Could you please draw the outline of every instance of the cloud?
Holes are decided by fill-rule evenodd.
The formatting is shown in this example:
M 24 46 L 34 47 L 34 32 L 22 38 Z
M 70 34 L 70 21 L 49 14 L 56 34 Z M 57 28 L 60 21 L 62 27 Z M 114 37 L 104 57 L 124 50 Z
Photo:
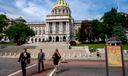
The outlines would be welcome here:
M 104 12 L 108 11 L 109 10 L 113 7 L 115 7 L 115 5 L 114 1 L 110 0 L 75 0 L 71 1 L 73 0 L 68 0 L 68 2 L 70 5 L 72 12 L 73 17 L 76 19 L 97 19 L 98 18 L 99 19 L 102 15 L 103 17 Z
M 26 0 L 16 0 L 16 7 L 19 9 L 21 9 L 19 10 L 24 13 L 22 14 L 26 17 L 23 17 L 27 19 L 27 21 L 39 21 L 40 18 L 40 21 L 45 19 L 46 15 L 50 14 L 49 7 L 47 7 L 50 3 L 51 5 L 52 3 L 52 2 L 47 0 L 43 0 L 45 1 L 40 0 L 37 2 L 34 0 L 30 1 Z M 44 4 L 45 4 L 46 7 L 44 7 L 42 6 Z M 40 1 L 42 4 L 41 6 L 41 4 L 39 3 Z M 43 4 L 42 2 L 44 2 Z
M 31 21 L 44 21 L 46 17 L 46 15 L 47 15 L 51 14 L 51 10 L 52 10 L 54 3 L 55 5 L 56 0 L 0 0 L 0 13 L 5 12 L 7 12 L 7 14 L 9 17 L 16 18 L 20 16 L 21 16 L 26 19 L 26 20 L 30 22 Z M 69 4 L 72 12 L 72 15 L 75 20 L 92 19 L 96 19 L 102 17 L 105 12 L 110 10 L 113 7 L 117 7 L 118 4 L 119 7 L 118 11 L 128 12 L 128 0 L 116 0 L 118 2 L 115 2 L 115 0 L 66 0 Z

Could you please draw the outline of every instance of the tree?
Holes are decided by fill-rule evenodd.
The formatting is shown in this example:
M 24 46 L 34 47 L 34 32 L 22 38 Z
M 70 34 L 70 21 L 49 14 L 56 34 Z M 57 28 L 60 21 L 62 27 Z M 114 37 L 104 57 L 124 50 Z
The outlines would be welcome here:
M 77 35 L 77 39 L 78 37 L 79 41 L 83 43 L 87 40 L 90 42 L 94 42 L 94 40 L 99 38 L 98 35 L 99 37 L 99 33 L 97 29 L 96 30 L 98 23 L 99 25 L 99 21 L 98 20 L 94 20 L 90 21 L 86 20 L 84 21 L 82 21 L 81 27 L 79 29 Z
M 14 42 L 18 44 L 16 45 L 20 45 L 23 44 L 27 41 L 30 36 L 34 36 L 35 34 L 33 30 L 31 28 L 30 30 L 30 26 L 29 28 L 26 24 L 19 22 L 17 23 L 16 23 L 8 28 L 5 33 L 9 39 L 14 41 Z
M 85 22 L 85 34 L 87 38 L 88 41 L 90 42 L 94 42 L 95 38 L 94 28 L 93 23 L 93 21 L 87 21 L 89 22 Z
M 78 40 L 83 43 L 86 41 L 85 28 L 84 22 L 83 21 L 80 28 L 79 28 L 77 36 L 78 36 Z
M 125 28 L 120 25 L 121 24 L 116 24 L 116 25 L 113 30 L 112 32 L 113 36 L 119 38 L 122 42 L 123 43 L 127 43 L 127 38 L 125 32 L 126 32 Z
M 112 32 L 114 29 L 116 25 L 117 27 L 117 24 L 121 24 L 119 25 L 126 28 L 127 24 L 126 18 L 124 14 L 122 12 L 118 12 L 115 8 L 112 8 L 110 11 L 106 12 L 102 18 L 101 19 L 101 25 L 100 23 L 98 30 L 99 28 L 101 33 L 102 32 L 100 35 L 103 41 L 104 40 L 106 35 L 108 38 L 112 37 L 113 33 Z
M 93 30 L 92 30 L 94 34 L 93 33 L 94 39 L 97 39 L 97 41 L 100 37 L 100 33 L 101 33 L 99 29 L 98 30 L 100 23 L 96 18 L 96 20 L 92 20 L 92 24 Z
M 7 15 L 1 14 L 0 15 L 0 41 L 3 36 L 3 33 L 8 25 L 9 25 L 9 19 L 5 16 Z
M 112 36 L 113 24 L 114 26 L 117 21 L 118 21 L 117 18 L 117 10 L 114 8 L 112 8 L 111 11 L 105 13 L 103 17 L 101 18 L 102 22 L 102 27 L 103 25 L 102 30 L 103 28 L 102 33 L 104 31 L 104 33 L 108 36 L 106 37 L 111 37 Z M 106 29 L 104 29 L 104 28 L 105 28 Z

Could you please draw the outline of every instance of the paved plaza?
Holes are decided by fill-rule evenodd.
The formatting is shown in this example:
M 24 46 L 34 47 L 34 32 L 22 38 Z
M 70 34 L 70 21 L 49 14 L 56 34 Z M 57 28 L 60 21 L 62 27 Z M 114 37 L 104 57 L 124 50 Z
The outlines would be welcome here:
M 20 65 L 18 64 L 17 59 L 4 58 L 0 58 L 0 76 L 6 76 L 20 69 Z
M 29 69 L 28 68 L 28 72 L 27 76 L 47 76 L 53 69 L 53 65 L 51 60 L 52 58 L 53 52 L 54 52 L 56 48 L 58 48 L 60 53 L 62 57 L 62 60 L 65 60 L 69 63 L 60 63 L 59 70 L 58 72 L 53 74 L 53 76 L 106 76 L 105 61 L 105 55 L 104 50 L 101 50 L 101 57 L 97 57 L 96 54 L 97 53 L 90 53 L 88 47 L 72 47 L 72 49 L 68 49 L 68 44 L 66 43 L 59 43 L 61 42 L 55 43 L 50 42 L 52 43 L 45 42 L 47 43 L 40 43 L 26 44 L 21 46 L 15 47 L 17 46 L 12 47 L 8 47 L 1 49 L 0 50 L 0 76 L 6 76 L 19 70 L 20 70 L 20 65 L 17 61 L 20 53 L 22 52 L 24 47 L 29 47 L 28 52 L 30 52 L 32 58 L 32 62 L 31 65 L 33 64 L 37 64 L 37 57 L 39 50 L 39 49 L 43 49 L 46 55 L 46 60 L 45 64 L 46 68 L 44 72 L 38 73 L 37 72 L 37 65 Z M 128 58 L 128 54 L 124 54 L 125 60 L 125 62 L 126 76 L 128 75 Z M 109 68 L 113 70 L 109 73 L 111 73 L 117 76 L 121 76 L 121 74 L 120 70 L 117 70 L 117 68 Z M 22 76 L 21 72 L 15 76 Z
M 53 74 L 55 75 L 52 76 L 106 76 L 106 66 L 105 68 L 106 64 L 105 66 L 105 61 L 92 61 L 86 60 L 88 61 L 70 61 L 67 63 L 61 63 L 59 69 L 59 71 Z M 120 68 L 116 68 L 112 67 L 114 68 L 109 68 L 110 72 L 110 74 L 109 72 L 110 76 L 123 76 Z M 126 76 L 128 75 L 128 62 L 125 62 L 125 68 Z

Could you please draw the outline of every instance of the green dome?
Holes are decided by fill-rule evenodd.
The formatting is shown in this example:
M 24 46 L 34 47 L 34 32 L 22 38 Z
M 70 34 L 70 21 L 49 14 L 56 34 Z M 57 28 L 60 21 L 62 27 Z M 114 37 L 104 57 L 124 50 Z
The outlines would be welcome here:
M 57 7 L 69 7 L 69 6 L 65 0 L 57 0 L 57 2 L 54 6 L 54 8 Z

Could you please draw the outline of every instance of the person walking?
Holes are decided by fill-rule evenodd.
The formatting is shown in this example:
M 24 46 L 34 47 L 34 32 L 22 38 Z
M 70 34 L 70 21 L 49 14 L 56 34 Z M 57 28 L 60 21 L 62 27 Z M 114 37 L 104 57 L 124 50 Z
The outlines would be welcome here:
M 26 68 L 27 64 L 30 64 L 30 57 L 31 59 L 30 53 L 28 53 L 26 48 L 24 48 L 24 52 L 21 53 L 19 57 L 18 62 L 21 63 L 21 67 L 23 76 L 26 76 Z
M 55 70 L 57 71 L 58 69 L 58 65 L 59 61 L 61 58 L 61 56 L 58 50 L 59 49 L 56 49 L 52 57 L 53 58 L 53 62 Z
M 99 50 L 96 51 L 97 57 L 101 57 Z
M 42 71 L 44 71 L 44 66 L 45 54 L 42 50 L 41 48 L 40 51 L 38 54 L 38 73 L 40 73 L 40 66 L 42 66 Z

